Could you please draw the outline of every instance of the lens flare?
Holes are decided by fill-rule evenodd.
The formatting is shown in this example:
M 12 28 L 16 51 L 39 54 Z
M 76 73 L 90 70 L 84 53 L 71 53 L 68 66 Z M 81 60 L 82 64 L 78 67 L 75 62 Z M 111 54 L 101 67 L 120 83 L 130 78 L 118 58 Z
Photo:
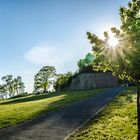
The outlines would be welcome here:
M 118 43 L 118 39 L 116 37 L 112 36 L 111 35 L 108 41 L 109 47 L 114 48 L 116 47 Z

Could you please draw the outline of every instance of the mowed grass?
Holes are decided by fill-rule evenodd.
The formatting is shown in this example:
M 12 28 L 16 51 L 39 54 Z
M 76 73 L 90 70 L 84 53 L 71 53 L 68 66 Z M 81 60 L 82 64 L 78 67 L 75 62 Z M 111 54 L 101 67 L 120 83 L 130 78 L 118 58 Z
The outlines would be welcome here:
M 133 88 L 126 88 L 120 96 L 116 97 L 116 99 L 109 104 L 106 108 L 93 119 L 88 123 L 80 130 L 78 131 L 69 138 L 68 140 L 137 140 L 137 122 L 136 96 L 136 90 L 133 86 Z
M 20 122 L 30 119 L 39 115 L 42 113 L 52 110 L 62 107 L 63 107 L 72 103 L 89 97 L 98 94 L 96 93 L 101 93 L 108 89 L 97 89 L 95 90 L 82 91 L 70 92 L 63 92 L 59 94 L 54 93 L 37 95 L 30 95 L 18 98 L 15 98 L 3 101 L 0 102 L 0 128 L 13 125 Z

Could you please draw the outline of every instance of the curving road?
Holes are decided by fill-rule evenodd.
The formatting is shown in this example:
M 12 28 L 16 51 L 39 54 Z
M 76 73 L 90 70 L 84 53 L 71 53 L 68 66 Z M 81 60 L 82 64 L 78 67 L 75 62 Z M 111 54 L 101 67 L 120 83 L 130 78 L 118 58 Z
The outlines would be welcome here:
M 99 110 L 116 96 L 123 89 L 120 87 L 116 87 L 104 92 L 105 93 L 95 95 L 95 96 L 89 98 L 78 102 L 58 110 L 49 112 L 39 117 L 23 123 L 18 124 L 18 125 L 6 128 L 0 129 L 0 140 L 62 140 L 81 125 L 88 119 L 92 116 Z

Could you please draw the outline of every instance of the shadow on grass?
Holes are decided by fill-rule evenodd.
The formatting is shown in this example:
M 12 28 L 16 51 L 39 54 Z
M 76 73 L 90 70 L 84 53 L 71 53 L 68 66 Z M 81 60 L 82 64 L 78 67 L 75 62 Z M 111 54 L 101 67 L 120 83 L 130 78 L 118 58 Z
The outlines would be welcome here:
M 20 124 L 20 122 L 18 122 L 16 123 L 18 127 L 18 124 L 25 128 L 25 127 L 28 128 L 28 125 L 26 127 L 26 123 L 27 124 L 31 125 L 32 126 L 39 123 L 42 123 L 44 118 L 48 117 L 50 113 L 51 114 L 52 114 L 54 110 L 59 109 L 65 106 L 66 107 L 70 105 L 72 103 L 76 103 L 74 102 L 79 101 L 84 98 L 79 97 L 81 96 L 80 95 L 78 96 L 77 97 L 77 93 L 81 93 L 79 92 L 65 92 L 62 94 L 57 94 L 55 93 L 46 95 L 42 94 L 40 95 L 36 95 L 26 98 L 28 99 L 23 98 L 25 99 L 18 99 L 4 103 L 2 104 L 10 104 L 26 102 L 31 101 L 39 100 L 52 97 L 58 95 L 63 95 L 63 96 L 59 98 L 59 99 L 48 104 L 47 103 L 47 108 L 49 109 L 44 108 L 41 110 L 39 110 L 37 111 L 28 118 L 27 119 L 20 121 L 24 124 Z M 4 126 L 2 129 L 7 129 L 5 128 L 4 127 L 11 126 L 7 128 L 13 127 L 13 123 L 9 124 L 9 121 L 4 120 L 3 124 L 6 124 L 7 122 L 7 126 Z M 80 120 L 79 119 L 79 114 L 74 113 L 74 116 L 75 114 L 77 118 L 78 117 L 76 120 Z M 77 110 L 74 112 L 77 112 L 79 108 L 75 108 L 72 110 Z M 84 99 L 86 99 L 86 97 L 90 97 L 86 95 L 86 91 L 85 93 L 85 97 Z M 71 120 L 66 120 L 69 125 L 70 121 Z M 59 114 L 55 113 L 57 117 L 57 115 Z M 0 132 L 0 137 L 1 135 L 1 130 Z M 92 96 L 95 94 L 91 94 Z M 24 122 L 22 121 L 24 121 L 26 121 L 28 122 Z M 70 119 L 69 116 L 68 118 Z M 67 111 L 66 109 L 65 111 Z M 14 133 L 13 131 L 12 133 Z M 27 120 L 30 120 L 28 121 Z
M 10 98 L 9 99 L 16 99 L 16 98 L 27 97 L 27 96 L 30 96 L 31 94 L 21 94 L 21 95 L 17 95 Z M 8 99 L 7 100 L 8 100 Z
M 41 114 L 41 113 L 45 113 L 44 114 L 38 117 L 31 120 L 12 127 L 5 128 L 0 130 L 0 137 L 3 139 L 10 139 L 10 137 L 14 135 L 18 137 L 23 136 L 23 137 L 26 135 L 21 135 L 26 133 L 26 130 L 32 130 L 33 127 L 40 124 L 45 124 L 47 119 L 47 122 L 48 124 L 51 116 L 50 126 L 49 124 L 47 128 L 46 127 L 45 135 L 47 130 L 49 135 L 49 130 L 51 133 L 52 127 L 52 125 L 54 125 L 53 129 L 58 130 L 58 126 L 62 126 L 66 128 L 75 128 L 77 127 L 85 121 L 88 117 L 89 116 L 93 114 L 93 112 L 92 110 L 96 103 L 96 110 L 94 110 L 94 113 L 95 112 L 105 104 L 108 102 L 108 96 L 109 98 L 111 93 L 114 97 L 116 91 L 114 89 L 114 92 L 110 92 L 109 95 L 106 91 L 104 95 L 100 94 L 96 97 L 95 95 L 92 99 L 83 100 L 82 102 L 78 102 L 78 104 L 74 104 L 70 106 L 67 106 L 67 107 L 60 110 L 46 112 L 46 110 L 41 110 L 35 113 L 34 116 L 37 116 Z M 75 98 L 80 98 L 77 94 L 73 95 L 74 97 L 74 99 L 71 95 L 72 94 L 65 94 L 65 96 L 63 96 L 60 99 L 49 104 L 48 105 L 48 110 L 53 110 L 62 107 L 67 103 L 71 103 L 76 100 Z M 37 130 L 33 132 L 35 132 L 34 134 L 38 133 L 42 134 L 43 132 L 40 128 Z M 40 96 L 38 95 L 41 99 L 42 98 L 40 94 Z M 53 118 L 53 122 L 51 125 L 52 120 Z M 104 101 L 102 104 L 101 101 Z M 86 93 L 85 91 L 85 95 L 86 97 Z M 73 98 L 73 100 L 71 99 L 69 98 Z
M 104 115 L 109 114 L 112 112 L 114 112 L 114 108 L 113 107 L 114 105 L 116 109 L 117 107 L 118 109 L 123 108 L 128 104 L 132 103 L 134 100 L 133 96 L 132 95 L 132 94 L 136 94 L 136 87 L 128 87 L 124 89 L 124 92 L 123 90 L 119 96 L 114 99 L 116 100 L 112 100 L 114 101 L 110 103 L 109 106 L 113 106 L 111 107 L 107 108 L 107 110 L 105 109 L 106 110 L 101 112 L 95 116 L 94 120 L 95 124 L 97 120 L 98 122 Z M 88 123 L 90 124 L 93 120 L 92 120 Z
M 133 101 L 133 96 L 132 98 L 131 94 L 136 94 L 136 87 L 129 87 L 125 89 L 119 97 L 119 100 L 115 99 L 117 100 L 114 100 L 114 103 L 120 105 L 118 106 L 122 106 L 128 103 L 134 102 Z
M 88 129 L 89 129 L 90 125 L 92 128 L 92 125 L 98 123 L 103 119 L 104 119 L 104 116 L 109 115 L 110 119 L 112 115 L 113 112 L 114 114 L 114 109 L 117 109 L 124 108 L 126 105 L 131 103 L 134 102 L 135 99 L 133 98 L 132 94 L 136 94 L 136 87 L 129 87 L 127 88 L 126 88 L 122 91 L 120 95 L 118 96 L 111 102 L 106 106 L 104 110 L 94 116 L 94 118 L 93 118 L 89 121 L 87 123 L 84 127 L 80 128 L 80 132 L 81 131 Z M 134 118 L 137 119 L 137 118 L 138 117 Z M 83 132 L 82 134 L 84 134 Z
M 47 98 L 53 97 L 54 96 L 59 95 L 61 94 L 52 93 L 50 94 L 46 94 L 32 95 L 25 96 L 20 98 L 16 98 L 10 99 L 0 103 L 1 105 L 6 104 L 10 104 L 19 103 L 32 101 L 41 100 Z
M 55 110 L 63 106 L 64 104 L 64 99 L 68 98 L 66 97 L 68 96 L 63 96 L 62 98 L 56 101 L 52 102 L 47 106 L 48 110 L 45 109 L 41 110 L 38 111 L 31 115 L 30 117 L 15 123 L 14 125 L 11 121 L 11 123 L 8 122 L 10 121 L 4 120 L 4 122 L 1 122 L 1 126 L 3 123 L 4 125 L 1 129 L 0 127 L 0 138 L 2 138 L 2 136 L 6 136 L 6 140 L 7 138 L 6 133 L 10 131 L 13 135 L 15 133 L 17 136 L 17 132 L 16 131 L 20 132 L 22 132 L 21 129 L 25 130 L 37 124 L 44 122 L 44 118 L 45 120 L 53 110 Z M 9 104 L 25 102 L 31 101 L 44 99 L 44 96 L 47 98 L 48 97 L 50 97 L 50 94 L 49 96 L 45 95 L 36 95 L 37 96 L 26 98 L 28 99 L 20 99 L 3 103 L 1 104 Z M 16 130 L 14 130 L 15 127 L 20 128 L 15 131 Z M 8 125 L 5 125 L 6 123 Z M 52 95 L 51 96 L 52 98 Z
M 59 93 L 51 93 L 45 94 L 31 95 L 25 96 L 20 98 L 16 98 L 10 99 L 0 103 L 0 105 L 11 104 L 20 103 L 34 101 L 40 100 L 53 97 L 55 96 L 56 97 L 60 95 L 71 95 L 72 93 L 73 97 L 75 95 L 76 97 L 76 95 L 81 93 L 84 94 L 88 93 L 86 92 L 91 93 L 92 96 L 94 91 L 95 95 L 96 93 L 104 91 L 106 89 L 96 89 L 94 90 L 89 90 L 75 91 L 64 92 L 57 94 Z

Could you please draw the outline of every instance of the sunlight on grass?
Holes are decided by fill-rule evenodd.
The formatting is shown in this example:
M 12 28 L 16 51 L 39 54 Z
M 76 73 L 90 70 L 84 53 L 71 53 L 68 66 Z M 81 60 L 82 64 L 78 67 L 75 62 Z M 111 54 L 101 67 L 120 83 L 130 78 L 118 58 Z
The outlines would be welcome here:
M 84 128 L 77 132 L 68 139 L 70 140 L 136 140 L 137 132 L 137 124 L 136 105 L 136 98 L 135 89 L 133 88 L 127 88 L 125 91 L 112 102 L 99 114 L 85 126 L 84 127 Z
M 16 124 L 16 123 L 24 121 L 28 119 L 30 119 L 39 115 L 44 112 L 48 112 L 47 111 L 56 109 L 67 105 L 72 103 L 83 99 L 94 95 L 103 91 L 108 90 L 106 89 L 98 89 L 94 90 L 84 91 L 68 92 L 64 92 L 60 94 L 52 93 L 53 94 L 44 95 L 46 94 L 36 95 L 31 95 L 19 98 L 11 99 L 5 101 L 1 101 L 0 104 L 0 128 Z

